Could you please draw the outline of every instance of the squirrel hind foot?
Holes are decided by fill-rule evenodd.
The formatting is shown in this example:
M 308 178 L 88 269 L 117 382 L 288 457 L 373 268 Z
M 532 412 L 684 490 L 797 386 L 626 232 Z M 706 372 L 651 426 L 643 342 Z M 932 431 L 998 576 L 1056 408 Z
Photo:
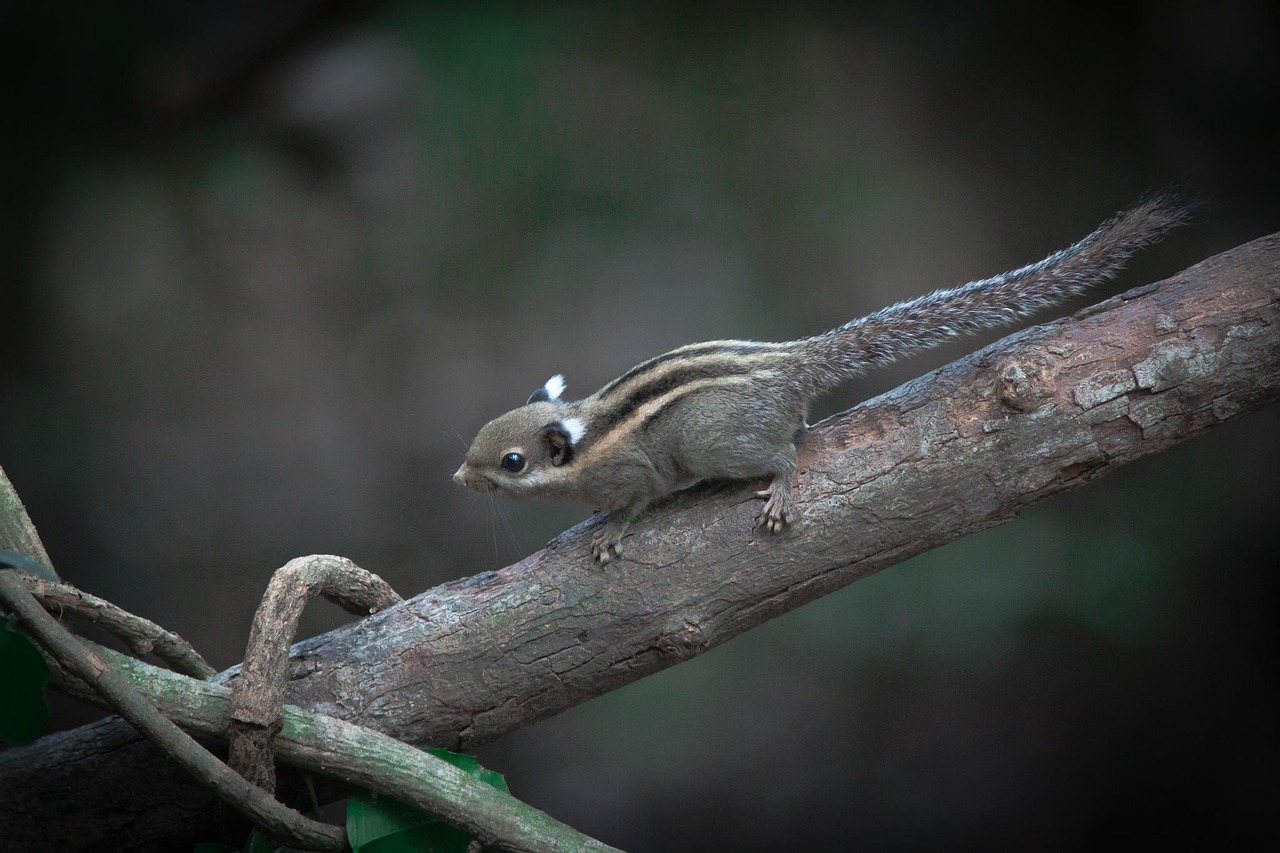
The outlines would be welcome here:
M 792 506 L 792 478 L 776 475 L 768 488 L 757 492 L 757 496 L 767 500 L 754 526 L 774 534 L 782 533 L 791 523 L 793 515 Z

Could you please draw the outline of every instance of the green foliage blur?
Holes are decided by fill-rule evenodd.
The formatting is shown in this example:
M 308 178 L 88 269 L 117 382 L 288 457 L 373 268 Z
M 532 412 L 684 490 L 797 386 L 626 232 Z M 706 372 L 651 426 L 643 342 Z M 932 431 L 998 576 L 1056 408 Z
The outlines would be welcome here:
M 474 838 L 468 833 L 445 823 L 432 814 L 363 789 L 356 789 L 347 800 L 347 827 L 348 839 L 354 853 L 465 853 Z M 504 777 L 494 771 L 482 768 L 474 756 L 433 748 L 426 751 L 504 793 L 510 793 Z
M 49 721 L 49 712 L 43 696 L 43 689 L 50 677 L 49 668 L 31 640 L 9 625 L 8 620 L 0 619 L 0 696 L 5 697 L 0 703 L 0 740 L 10 745 L 20 745 L 32 742 L 45 732 Z

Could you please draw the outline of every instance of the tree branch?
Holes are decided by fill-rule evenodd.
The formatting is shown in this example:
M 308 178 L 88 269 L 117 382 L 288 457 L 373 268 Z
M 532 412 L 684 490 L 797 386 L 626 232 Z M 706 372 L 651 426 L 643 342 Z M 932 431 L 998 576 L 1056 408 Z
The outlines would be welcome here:
M 606 853 L 616 850 L 585 835 L 434 756 L 369 729 L 286 705 L 281 708 L 281 726 L 273 745 L 280 757 L 302 770 L 335 775 L 419 807 L 474 835 L 487 849 L 525 851 L 536 853 Z M 225 740 L 234 704 L 233 692 L 224 686 L 194 681 L 98 646 L 94 651 L 146 696 L 165 716 L 196 735 Z M 67 673 L 55 669 L 54 678 L 68 693 L 90 701 L 98 701 L 90 688 Z
M 0 544 L 30 557 L 50 577 L 57 577 L 52 564 L 40 538 L 21 501 L 2 467 L 0 467 Z
M 309 850 L 342 850 L 347 846 L 344 828 L 311 820 L 273 799 L 271 795 L 256 787 L 203 748 L 169 719 L 160 713 L 124 678 L 49 615 L 18 578 L 16 570 L 0 568 L 0 602 L 19 616 L 23 627 L 63 667 L 82 682 L 93 687 L 110 705 L 178 765 L 282 843 L 296 845 Z
M 295 646 L 290 702 L 364 724 L 413 743 L 467 749 L 700 653 L 759 623 L 921 552 L 1009 519 L 1023 508 L 1280 399 L 1280 235 L 1272 235 L 1214 257 L 1166 281 L 1130 292 L 1062 321 L 1025 330 L 814 427 L 803 442 L 797 497 L 801 524 L 780 538 L 749 532 L 757 504 L 749 484 L 690 489 L 639 520 L 625 558 L 602 570 L 592 566 L 587 548 L 598 518 L 574 527 L 541 552 L 505 569 L 445 584 L 377 615 Z M 8 817 L 25 849 L 125 848 L 163 849 L 170 834 L 208 821 L 207 796 L 171 772 L 110 724 L 97 724 L 0 755 L 0 788 L 18 793 L 0 803 L 0 817 L 46 815 L 33 830 Z M 60 825 L 53 816 L 71 777 L 121 759 L 138 763 L 125 782 L 86 790 Z
M 178 635 L 96 596 L 85 592 L 68 583 L 45 581 L 28 574 L 20 574 L 19 578 L 46 610 L 60 614 L 71 613 L 106 630 L 120 639 L 139 657 L 152 652 L 175 671 L 201 680 L 218 674 L 190 644 Z
M 119 712 L 171 759 L 283 843 L 308 849 L 346 849 L 344 831 L 309 819 L 274 801 L 275 767 L 262 768 L 274 758 L 274 734 L 281 733 L 282 753 L 301 769 L 335 775 L 416 806 L 471 832 L 485 849 L 536 852 L 613 850 L 435 757 L 369 729 L 283 706 L 288 647 L 304 604 L 318 593 L 360 616 L 402 600 L 383 580 L 341 557 L 314 555 L 293 560 L 275 573 L 255 618 L 246 658 L 255 674 L 234 679 L 232 689 L 164 671 L 74 637 L 45 612 L 31 587 L 45 583 L 20 572 L 0 568 L 0 604 L 21 617 L 25 628 L 45 649 L 57 685 L 70 694 Z M 232 757 L 228 768 L 187 735 L 187 731 L 230 742 Z M 247 723 L 251 734 L 270 733 L 235 762 L 237 740 L 246 739 L 236 724 Z M 163 630 L 117 608 L 112 620 Z M 53 583 L 57 594 L 79 592 Z
M 380 577 L 364 570 L 345 558 L 327 555 L 314 555 L 292 560 L 274 573 L 253 620 L 240 676 L 233 682 L 228 763 L 257 787 L 274 793 L 276 781 L 274 755 L 271 742 L 281 725 L 287 676 L 288 655 L 303 608 L 317 593 L 361 617 L 404 600 Z

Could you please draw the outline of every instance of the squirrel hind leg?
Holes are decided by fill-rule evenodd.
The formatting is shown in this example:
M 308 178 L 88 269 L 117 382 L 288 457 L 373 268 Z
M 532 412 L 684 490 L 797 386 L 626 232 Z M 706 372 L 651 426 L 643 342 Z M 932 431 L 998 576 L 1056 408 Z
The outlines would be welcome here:
M 775 534 L 782 532 L 793 520 L 792 493 L 794 482 L 794 472 L 788 472 L 784 474 L 775 474 L 770 486 L 758 492 L 756 496 L 767 499 L 762 511 L 757 518 L 755 526 Z
M 794 446 L 788 448 L 788 452 L 783 455 L 773 473 L 773 479 L 767 488 L 757 492 L 757 496 L 766 499 L 761 513 L 756 520 L 755 526 L 774 534 L 780 533 L 794 521 L 793 500 L 796 463 Z

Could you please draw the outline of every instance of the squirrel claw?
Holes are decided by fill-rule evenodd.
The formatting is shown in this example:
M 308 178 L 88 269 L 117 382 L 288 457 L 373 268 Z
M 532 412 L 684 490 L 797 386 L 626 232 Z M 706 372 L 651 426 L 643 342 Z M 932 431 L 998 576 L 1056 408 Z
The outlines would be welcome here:
M 757 496 L 767 499 L 762 512 L 756 522 L 756 527 L 764 529 L 774 534 L 780 533 L 790 524 L 791 506 L 791 483 L 780 484 L 775 481 L 769 488 L 756 492 Z
M 596 533 L 592 540 L 591 551 L 593 559 L 602 566 L 606 565 L 614 559 L 622 557 L 623 549 L 620 536 L 606 526 L 606 528 Z

